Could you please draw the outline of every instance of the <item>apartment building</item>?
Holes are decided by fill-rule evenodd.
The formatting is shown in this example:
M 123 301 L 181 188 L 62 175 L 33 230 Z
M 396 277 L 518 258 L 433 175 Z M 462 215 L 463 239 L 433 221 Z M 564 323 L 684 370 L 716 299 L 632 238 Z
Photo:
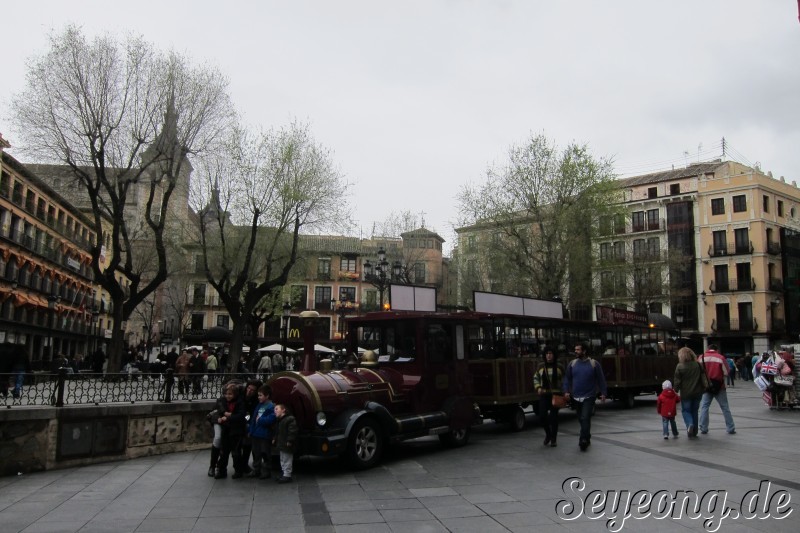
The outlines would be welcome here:
M 795 186 L 738 163 L 718 161 L 691 165 L 687 168 L 622 179 L 626 216 L 613 220 L 594 244 L 597 258 L 596 302 L 629 309 L 663 313 L 670 317 L 682 333 L 704 343 L 716 343 L 728 354 L 762 351 L 797 335 L 797 294 L 793 288 L 797 275 L 794 241 L 800 228 L 797 206 L 800 201 L 800 190 Z
M 433 287 L 437 289 L 438 302 L 443 304 L 445 296 L 443 289 L 447 276 L 442 250 L 443 238 L 427 228 L 420 228 L 402 234 L 399 238 L 368 238 L 328 235 L 300 235 L 300 255 L 289 281 L 284 288 L 282 299 L 290 304 L 289 342 L 299 342 L 300 328 L 299 313 L 308 310 L 317 311 L 320 316 L 316 321 L 316 338 L 321 342 L 336 344 L 343 338 L 345 318 L 381 309 L 382 303 L 389 305 L 389 284 L 394 283 Z M 230 319 L 218 296 L 203 277 L 200 269 L 196 269 L 190 282 L 189 323 L 184 332 L 186 342 L 200 342 L 211 327 L 231 328 Z M 245 343 L 268 344 L 280 340 L 280 317 L 276 317 L 260 327 L 255 340 L 249 328 L 245 332 Z M 195 253 L 195 260 L 201 265 L 199 255 Z
M 5 151 L 10 145 L 0 136 L 0 341 L 23 345 L 34 369 L 49 369 L 54 356 L 60 354 L 83 358 L 102 345 L 110 335 L 106 299 L 94 284 L 90 264 L 90 247 L 95 240 L 90 221 L 39 177 Z

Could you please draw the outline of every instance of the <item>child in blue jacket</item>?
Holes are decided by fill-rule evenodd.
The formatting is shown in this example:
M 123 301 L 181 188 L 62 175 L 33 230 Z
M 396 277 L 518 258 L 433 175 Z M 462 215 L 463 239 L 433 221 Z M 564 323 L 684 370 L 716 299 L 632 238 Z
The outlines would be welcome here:
M 253 463 L 253 470 L 249 476 L 264 479 L 270 478 L 271 445 L 272 437 L 272 426 L 276 419 L 274 409 L 274 405 L 270 399 L 271 391 L 269 386 L 265 385 L 260 387 L 257 394 L 259 402 L 255 408 L 250 418 L 248 431 L 251 439 Z

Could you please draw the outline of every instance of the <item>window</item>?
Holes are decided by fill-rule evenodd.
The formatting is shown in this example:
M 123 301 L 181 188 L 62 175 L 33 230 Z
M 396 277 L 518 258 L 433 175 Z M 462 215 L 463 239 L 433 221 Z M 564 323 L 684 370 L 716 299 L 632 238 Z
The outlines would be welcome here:
M 729 291 L 728 266 L 726 265 L 715 265 L 714 270 L 715 275 L 714 282 L 715 280 L 714 291 Z
M 614 256 L 615 260 L 620 261 L 625 261 L 625 243 L 622 241 L 618 241 L 614 243 Z
M 314 307 L 316 309 L 330 309 L 330 303 L 332 299 L 332 288 L 329 286 L 319 286 L 315 288 Z
M 331 262 L 330 258 L 318 258 L 318 267 L 317 272 L 320 277 L 325 276 L 330 276 L 331 268 Z
M 784 216 L 783 209 L 783 201 L 779 200 L 777 202 L 777 214 L 779 217 L 783 217 Z
M 647 238 L 647 254 L 649 258 L 654 260 L 659 258 L 660 246 L 660 241 L 658 237 Z
M 227 315 L 218 315 L 217 318 L 217 326 L 222 327 L 229 329 L 229 316 Z
M 763 195 L 763 212 L 765 213 L 769 213 L 769 200 L 770 200 L 769 196 L 765 195 Z
M 204 330 L 204 323 L 205 313 L 192 313 L 191 318 L 191 325 L 190 329 L 195 330 Z
M 749 235 L 749 230 L 746 228 L 742 228 L 734 230 L 735 238 L 735 247 L 736 253 L 750 253 L 752 252 L 750 244 Z
M 624 214 L 615 215 L 613 223 L 614 227 L 614 233 L 621 234 L 625 233 L 625 218 Z
M 366 312 L 378 309 L 378 291 L 373 289 L 363 290 L 363 301 L 362 310 Z
M 644 231 L 645 227 L 645 215 L 644 211 L 632 212 L 632 231 L 637 232 Z
M 648 191 L 648 198 L 652 199 L 653 198 L 657 198 L 657 187 L 649 187 L 647 193 Z
M 737 290 L 754 290 L 753 284 L 754 285 L 751 273 L 751 267 L 750 263 L 736 263 L 737 283 Z
M 671 184 L 670 187 L 670 194 L 672 195 L 676 195 L 680 194 L 680 184 Z
M 339 287 L 339 301 L 354 302 L 356 301 L 356 291 L 355 287 Z
M 658 211 L 657 209 L 647 210 L 647 230 L 654 230 L 659 229 L 659 222 Z
M 646 241 L 643 239 L 637 239 L 633 241 L 633 255 L 634 259 L 638 259 L 644 256 L 646 252 Z
M 727 254 L 726 230 L 721 230 L 712 232 L 713 246 L 713 255 L 723 255 Z
M 474 235 L 470 235 L 467 239 L 467 251 L 474 251 L 475 247 L 475 237 Z
M 414 263 L 414 282 L 422 284 L 426 283 L 425 278 L 425 267 L 426 267 L 425 263 Z
M 612 243 L 600 243 L 600 260 L 610 260 L 612 257 Z
M 290 304 L 293 309 L 299 309 L 303 310 L 307 308 L 307 286 L 303 285 L 292 285 L 290 291 Z
M 732 198 L 733 202 L 733 213 L 739 212 L 743 212 L 747 210 L 746 203 L 746 195 L 737 195 Z
M 205 298 L 206 292 L 206 284 L 202 283 L 198 283 L 194 285 L 193 298 L 193 305 L 201 306 L 206 304 Z
M 716 198 L 711 200 L 712 215 L 720 215 L 725 213 L 725 207 L 723 198 Z
M 356 272 L 356 258 L 349 258 L 341 257 L 341 270 L 348 272 Z
M 739 331 L 751 331 L 755 330 L 755 325 L 752 307 L 752 303 L 748 302 L 743 302 L 738 304 L 739 324 Z

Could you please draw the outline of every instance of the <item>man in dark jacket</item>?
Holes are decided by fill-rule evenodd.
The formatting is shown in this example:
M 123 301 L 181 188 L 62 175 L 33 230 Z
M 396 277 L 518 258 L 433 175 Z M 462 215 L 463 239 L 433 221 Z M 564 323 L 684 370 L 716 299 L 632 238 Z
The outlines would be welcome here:
M 205 363 L 199 354 L 198 350 L 196 348 L 192 350 L 188 365 L 188 371 L 192 385 L 192 394 L 197 395 L 202 394 L 202 381 L 205 370 Z

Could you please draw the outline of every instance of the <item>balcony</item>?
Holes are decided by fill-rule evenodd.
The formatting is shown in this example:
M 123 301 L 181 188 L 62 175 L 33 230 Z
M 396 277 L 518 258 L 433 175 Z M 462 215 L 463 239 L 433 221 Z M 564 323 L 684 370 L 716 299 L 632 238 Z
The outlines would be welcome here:
M 784 287 L 783 280 L 779 279 L 774 279 L 774 278 L 769 280 L 769 290 L 775 292 L 779 292 L 783 291 Z
M 644 251 L 634 252 L 633 257 L 634 261 L 651 262 L 656 262 L 661 261 L 666 259 L 666 254 L 656 250 L 642 250 Z
M 779 243 L 775 242 L 768 242 L 766 246 L 766 252 L 769 254 L 775 255 L 779 255 L 781 252 L 781 247 Z
M 709 290 L 713 293 L 718 292 L 730 292 L 730 280 L 712 280 L 709 286 Z
M 665 228 L 665 220 L 662 218 L 653 220 L 649 220 L 641 222 L 632 223 L 632 232 L 634 233 L 659 230 Z
M 750 254 L 754 252 L 754 248 L 751 240 L 745 243 L 736 243 L 732 242 L 722 243 L 716 243 L 709 246 L 708 253 L 709 257 L 716 257 L 730 255 Z
M 343 281 L 360 281 L 360 273 L 353 271 L 338 271 L 338 280 Z
M 758 326 L 757 321 L 754 319 L 741 319 L 718 320 L 716 319 L 712 320 L 711 329 L 714 331 L 723 333 L 728 332 L 754 332 L 758 330 Z
M 709 286 L 709 290 L 712 292 L 723 292 L 746 291 L 750 291 L 755 290 L 756 286 L 754 278 L 732 278 L 728 280 L 712 280 Z
M 319 281 L 331 281 L 332 277 L 330 272 L 318 272 L 316 278 Z

